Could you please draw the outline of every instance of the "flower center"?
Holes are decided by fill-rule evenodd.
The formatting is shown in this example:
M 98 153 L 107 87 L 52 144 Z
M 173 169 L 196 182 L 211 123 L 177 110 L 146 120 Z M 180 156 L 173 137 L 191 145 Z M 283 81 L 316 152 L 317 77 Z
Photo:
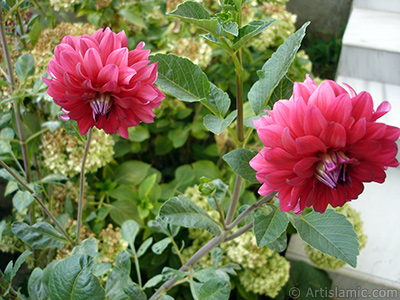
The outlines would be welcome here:
M 98 122 L 99 115 L 105 115 L 110 111 L 112 104 L 111 95 L 108 93 L 103 93 L 105 94 L 100 94 L 100 97 L 98 98 L 93 99 L 90 103 L 91 107 L 92 107 L 93 119 Z
M 356 160 L 348 158 L 342 151 L 332 152 L 334 151 L 329 151 L 321 156 L 322 160 L 318 163 L 316 168 L 315 175 L 317 179 L 332 189 L 336 189 L 337 185 L 346 186 L 351 186 L 352 182 L 350 177 L 347 171 L 347 165 L 354 164 Z

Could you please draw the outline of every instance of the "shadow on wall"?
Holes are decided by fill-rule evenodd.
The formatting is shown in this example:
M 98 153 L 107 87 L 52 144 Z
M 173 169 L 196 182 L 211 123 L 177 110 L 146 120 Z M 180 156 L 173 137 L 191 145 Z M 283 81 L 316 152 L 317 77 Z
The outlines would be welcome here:
M 311 21 L 311 23 L 307 30 L 307 31 L 313 35 L 313 39 L 320 39 L 326 41 L 332 40 L 337 34 L 343 33 L 349 16 L 352 2 L 352 0 L 290 0 L 286 5 L 288 11 L 297 15 L 297 20 L 296 27 L 299 27 L 307 21 Z

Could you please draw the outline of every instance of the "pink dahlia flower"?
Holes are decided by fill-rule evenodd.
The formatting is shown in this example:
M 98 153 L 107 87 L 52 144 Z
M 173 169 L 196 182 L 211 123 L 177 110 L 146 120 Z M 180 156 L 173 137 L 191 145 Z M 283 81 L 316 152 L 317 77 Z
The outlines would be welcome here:
M 295 83 L 292 97 L 288 100 L 281 100 L 275 103 L 269 114 L 254 122 L 259 136 L 265 147 L 250 162 L 251 167 L 255 169 L 257 180 L 263 184 L 259 190 L 260 195 L 266 195 L 273 191 L 278 191 L 281 210 L 286 212 L 292 210 L 296 213 L 301 213 L 305 207 L 313 207 L 315 211 L 324 212 L 329 204 L 335 207 L 343 205 L 347 202 L 357 198 L 364 188 L 363 182 L 384 182 L 386 176 L 385 171 L 388 167 L 397 167 L 400 163 L 396 160 L 397 146 L 395 142 L 400 136 L 399 128 L 376 122 L 376 120 L 388 112 L 390 108 L 389 102 L 384 102 L 374 111 L 371 95 L 365 91 L 357 95 L 350 87 L 350 94 L 335 82 L 327 80 L 318 86 L 308 75 L 304 83 Z
M 127 44 L 127 37 L 123 31 L 117 34 L 107 28 L 96 31 L 92 36 L 86 35 L 77 37 L 69 36 L 64 37 L 60 45 L 56 46 L 54 52 L 55 56 L 50 62 L 46 71 L 53 79 L 42 78 L 49 87 L 47 91 L 57 105 L 61 106 L 64 114 L 60 117 L 64 120 L 72 119 L 77 121 L 80 132 L 83 136 L 91 128 L 95 126 L 109 134 L 114 134 L 118 131 L 122 137 L 128 138 L 128 127 L 135 126 L 140 122 L 152 123 L 155 116 L 151 109 L 158 107 L 165 96 L 154 84 L 157 78 L 157 63 L 149 65 L 148 57 L 150 50 L 144 50 L 144 42 L 139 43 L 135 50 L 128 51 Z

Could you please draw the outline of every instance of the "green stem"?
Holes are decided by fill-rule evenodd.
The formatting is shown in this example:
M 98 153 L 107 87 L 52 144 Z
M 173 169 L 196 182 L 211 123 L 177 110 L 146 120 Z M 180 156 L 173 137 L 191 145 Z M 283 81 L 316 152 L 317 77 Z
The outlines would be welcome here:
M 18 7 L 16 17 L 18 25 L 20 26 L 21 36 L 21 41 L 23 45 L 24 49 L 28 48 L 25 40 L 25 31 L 23 25 L 23 21 L 20 13 L 20 9 Z
M 181 251 L 175 241 L 171 235 L 168 235 L 170 239 L 173 246 L 177 252 L 177 254 L 179 258 L 182 265 L 186 264 L 185 263 L 185 261 L 182 255 Z
M 221 222 L 223 226 L 224 230 L 226 230 L 226 228 L 224 214 L 215 195 L 215 193 L 213 196 L 215 204 L 219 213 Z
M 131 244 L 132 251 L 134 256 L 135 267 L 138 279 L 138 284 L 140 288 L 141 290 L 142 288 L 142 282 L 140 270 L 140 266 L 136 251 L 136 250 L 133 244 Z
M 92 129 L 91 127 L 88 131 L 86 143 L 82 160 L 80 177 L 79 196 L 78 207 L 77 222 L 76 241 L 76 245 L 79 245 L 80 239 L 80 235 L 82 219 L 83 202 L 84 188 L 84 184 L 85 176 L 84 178 L 85 166 L 87 157 L 91 139 L 92 133 Z
M 243 180 L 242 179 L 239 175 L 236 175 L 236 179 L 233 193 L 231 201 L 226 218 L 225 222 L 225 226 L 229 226 L 232 221 L 234 217 L 234 215 L 236 211 L 240 196 L 241 189 Z
M 27 183 L 22 180 L 20 176 L 19 176 L 0 159 L 0 165 L 9 172 L 9 174 L 15 178 L 26 190 L 32 194 L 34 198 L 39 204 L 43 209 L 44 211 L 54 223 L 62 233 L 72 246 L 74 244 L 67 233 L 66 233 L 64 229 L 54 216 L 43 203 L 42 200 L 35 195 L 35 191 L 30 188 L 27 184 Z

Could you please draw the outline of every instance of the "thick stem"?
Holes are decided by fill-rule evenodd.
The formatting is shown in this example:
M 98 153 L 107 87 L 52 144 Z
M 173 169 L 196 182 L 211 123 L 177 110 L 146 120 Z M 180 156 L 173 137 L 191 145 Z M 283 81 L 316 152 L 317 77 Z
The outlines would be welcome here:
M 181 271 L 185 271 L 190 267 L 195 265 L 203 256 L 207 254 L 215 247 L 220 244 L 222 239 L 222 235 L 219 237 L 215 237 L 212 239 L 205 245 L 196 252 L 179 270 Z M 152 296 L 149 300 L 152 300 L 157 299 L 159 295 L 173 286 L 176 281 L 176 279 L 172 278 L 163 284 Z
M 225 225 L 228 226 L 232 221 L 234 217 L 234 215 L 236 211 L 239 200 L 242 184 L 242 178 L 238 175 L 236 175 L 236 179 L 234 189 L 233 194 L 230 205 L 228 211 L 225 221 Z
M 54 216 L 47 208 L 42 201 L 42 200 L 35 195 L 35 191 L 30 188 L 20 177 L 1 160 L 0 161 L 0 165 L 10 173 L 10 175 L 14 177 L 26 190 L 32 194 L 34 198 L 39 204 L 43 209 L 44 211 L 59 229 L 61 232 L 69 242 L 72 246 L 74 244 L 67 233 L 66 233 L 64 229 Z
M 78 206 L 77 221 L 76 241 L 76 245 L 79 245 L 80 239 L 80 235 L 82 219 L 83 201 L 84 190 L 85 172 L 85 166 L 89 148 L 92 134 L 92 129 L 91 127 L 88 131 L 86 143 L 82 160 L 80 177 L 79 196 Z
M 273 198 L 276 193 L 277 192 L 271 192 L 270 194 L 264 197 L 255 203 L 254 203 L 239 215 L 232 223 L 227 226 L 229 230 L 231 230 L 236 226 L 248 215 L 256 209 L 260 207 L 264 204 L 268 202 Z
M 254 224 L 252 220 L 250 223 L 242 227 L 236 232 L 229 236 L 225 238 L 224 242 L 226 242 L 230 241 L 243 234 L 251 229 L 253 229 L 252 228 Z

